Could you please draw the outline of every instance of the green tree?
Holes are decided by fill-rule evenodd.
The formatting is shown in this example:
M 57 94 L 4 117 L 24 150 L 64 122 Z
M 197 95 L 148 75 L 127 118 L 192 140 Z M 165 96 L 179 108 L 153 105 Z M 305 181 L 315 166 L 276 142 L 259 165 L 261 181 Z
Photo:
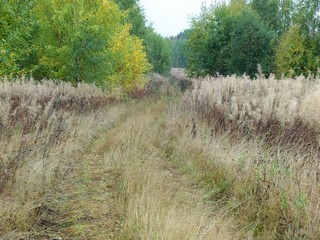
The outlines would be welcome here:
M 170 70 L 172 64 L 171 55 L 171 49 L 169 44 L 167 40 L 166 40 L 158 34 L 154 32 L 153 28 L 147 25 L 146 19 L 142 8 L 140 4 L 139 0 L 114 0 L 125 13 L 125 21 L 132 25 L 131 33 L 143 40 L 143 44 L 145 48 L 149 62 L 152 66 L 152 70 L 158 73 L 165 74 Z
M 71 0 L 38 0 L 34 10 L 34 14 L 38 21 L 39 30 L 34 42 L 38 58 L 38 63 L 34 69 L 34 76 L 39 79 L 46 77 L 59 79 L 69 81 L 76 83 L 81 81 L 90 82 L 95 82 L 96 84 L 112 86 L 121 85 L 128 91 L 133 88 L 134 83 L 141 84 L 142 75 L 149 67 L 143 50 L 142 43 L 135 37 L 129 34 L 130 29 L 129 25 L 123 23 L 122 13 L 115 3 L 110 1 L 98 0 L 94 0 L 90 1 L 82 0 L 75 1 Z M 131 60 L 130 55 L 136 55 L 137 66 L 132 68 Z M 114 77 L 117 71 L 118 77 Z
M 277 77 L 281 77 L 283 75 L 291 77 L 302 74 L 306 75 L 308 74 L 308 70 L 306 62 L 307 62 L 307 58 L 306 39 L 303 35 L 301 31 L 301 27 L 298 25 L 293 25 L 283 36 L 280 40 L 277 47 L 276 56 L 276 71 Z
M 83 81 L 109 87 L 121 86 L 125 91 L 129 91 L 145 83 L 144 73 L 150 69 L 145 50 L 140 38 L 131 34 L 133 25 L 126 20 L 126 13 L 122 12 L 116 4 L 110 0 L 31 0 L 0 0 L 0 76 L 7 75 L 32 74 L 35 79 L 52 78 L 68 81 L 75 83 Z
M 319 17 L 320 9 L 320 4 L 319 0 L 299 0 L 297 4 L 297 9 L 295 17 L 296 18 L 295 20 L 297 24 L 301 25 L 301 31 L 305 33 L 306 34 L 314 35 L 319 34 L 320 22 L 320 15 Z
M 245 12 L 236 18 L 231 35 L 229 46 L 230 46 L 230 56 L 229 69 L 230 73 L 234 73 L 238 75 L 241 75 L 245 73 L 253 77 L 257 74 L 257 65 L 260 64 L 264 73 L 268 75 L 272 70 L 272 49 L 273 33 L 266 28 L 262 23 L 258 17 L 253 13 Z
M 275 31 L 280 31 L 279 29 L 280 19 L 279 12 L 280 8 L 279 4 L 280 4 L 279 0 L 252 0 L 251 3 L 252 8 L 256 11 L 269 28 Z
M 87 81 L 88 82 L 102 82 L 106 76 L 110 75 L 112 71 L 112 63 L 115 59 L 110 62 L 112 56 L 108 56 L 107 49 L 112 37 L 120 26 L 121 17 L 120 12 L 115 5 L 109 4 L 104 6 L 100 1 L 90 1 L 90 3 L 85 1 L 43 0 L 39 0 L 33 12 L 38 20 L 39 32 L 36 38 L 35 45 L 39 60 L 39 64 L 34 70 L 34 76 L 40 79 L 44 77 L 60 79 L 73 82 Z
M 279 0 L 279 18 L 280 20 L 279 25 L 280 23 L 279 29 L 278 36 L 282 36 L 292 25 L 294 21 L 293 19 L 295 14 L 295 0 Z
M 32 42 L 33 34 L 35 30 L 34 21 L 30 13 L 33 5 L 33 1 L 25 0 L 0 0 L 0 71 L 0 76 L 7 75 L 12 76 L 20 74 L 26 74 L 30 71 L 25 67 L 32 61 Z
M 172 62 L 172 66 L 176 68 L 185 68 L 186 66 L 185 48 L 187 40 L 187 31 L 184 31 L 180 33 L 175 37 L 171 37 L 170 39 L 172 51 L 172 58 L 173 56 Z
M 203 5 L 200 15 L 192 19 L 192 25 L 188 37 L 185 50 L 186 57 L 187 63 L 187 72 L 190 76 L 194 76 L 198 77 L 200 76 L 204 76 L 209 73 L 211 64 L 210 63 L 211 55 L 214 59 L 218 54 L 219 56 L 218 47 L 216 52 L 209 53 L 209 36 L 212 34 L 209 34 L 209 30 L 214 28 L 218 23 L 214 21 L 213 17 L 214 15 L 213 9 L 210 9 L 204 6 Z M 222 70 L 222 66 L 218 62 L 219 60 L 223 61 L 223 59 L 216 58 L 216 61 L 211 63 L 216 65 L 211 68 Z M 212 43 L 217 45 L 223 41 L 212 41 Z M 214 38 L 216 34 L 213 31 L 211 38 Z M 219 6 L 222 8 L 224 5 Z M 221 52 L 223 50 L 220 48 Z
M 299 0 L 297 5 L 296 16 L 296 20 L 295 18 L 296 23 L 300 25 L 302 34 L 305 36 L 305 43 L 307 47 L 307 67 L 311 72 L 315 74 L 319 66 L 320 46 L 320 31 L 319 33 L 320 27 L 320 2 L 317 0 Z
M 113 39 L 112 41 L 110 50 L 112 55 L 116 60 L 113 67 L 113 71 L 112 75 L 108 79 L 111 84 L 117 86 L 122 86 L 125 91 L 129 92 L 133 90 L 137 87 L 143 87 L 147 80 L 142 73 L 149 71 L 151 69 L 151 65 L 148 63 L 147 56 L 144 50 L 144 46 L 142 44 L 142 40 L 135 36 L 131 36 L 129 31 L 131 27 L 128 25 L 120 31 Z
M 295 13 L 294 4 L 294 0 L 250 0 L 250 5 L 259 15 L 268 28 L 274 31 L 279 36 L 285 33 L 292 24 L 293 20 L 293 17 Z
M 172 66 L 172 56 L 171 47 L 169 41 L 170 40 L 165 39 L 160 35 L 154 32 L 152 28 L 149 28 L 149 30 L 146 36 L 145 40 L 146 50 L 149 61 L 153 68 L 151 69 L 154 71 L 161 74 L 167 74 L 170 70 Z
M 130 32 L 135 35 L 142 39 L 144 39 L 146 35 L 147 30 L 146 23 L 146 19 L 142 8 L 140 4 L 139 0 L 114 0 L 122 11 L 124 11 L 125 15 L 125 20 L 132 25 Z
M 225 75 L 246 73 L 253 78 L 257 72 L 257 65 L 260 63 L 265 74 L 269 74 L 271 70 L 270 57 L 272 50 L 273 33 L 269 31 L 257 14 L 247 5 L 236 1 L 230 5 L 222 4 L 209 8 L 203 8 L 201 15 L 193 20 L 191 31 L 187 43 L 187 70 L 190 76 L 196 76 L 213 75 L 220 74 Z

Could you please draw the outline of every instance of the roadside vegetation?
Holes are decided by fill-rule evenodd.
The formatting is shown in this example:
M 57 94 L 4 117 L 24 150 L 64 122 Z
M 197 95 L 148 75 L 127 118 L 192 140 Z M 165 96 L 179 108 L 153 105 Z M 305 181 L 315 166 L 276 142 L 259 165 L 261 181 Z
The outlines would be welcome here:
M 180 127 L 189 126 L 189 133 L 194 138 L 187 140 L 180 136 L 172 146 L 175 160 L 188 172 L 201 182 L 208 192 L 208 200 L 221 202 L 223 206 L 233 206 L 233 212 L 240 221 L 240 225 L 248 231 L 254 239 L 319 239 L 319 231 L 320 215 L 318 210 L 319 202 L 319 135 L 318 100 L 319 79 L 306 79 L 302 77 L 296 80 L 288 79 L 277 80 L 273 78 L 266 79 L 261 77 L 253 81 L 248 78 L 238 77 L 224 77 L 212 78 L 208 77 L 194 82 L 194 88 L 183 96 L 182 100 L 173 110 L 176 121 L 185 120 L 179 123 Z
M 30 231 L 36 223 L 42 225 L 38 221 L 41 208 L 46 197 L 64 178 L 80 160 L 87 145 L 101 129 L 107 128 L 121 113 L 121 108 L 116 112 L 109 111 L 109 106 L 115 99 L 110 98 L 98 88 L 92 85 L 80 84 L 76 87 L 68 83 L 45 80 L 41 83 L 28 79 L 17 79 L 13 82 L 5 80 L 0 83 L 0 107 L 1 111 L 0 126 L 0 144 L 1 148 L 0 165 L 0 228 L 1 238 L 14 239 L 13 235 L 5 237 L 7 233 Z
M 88 238 L 93 239 L 186 239 L 235 239 L 240 235 L 234 229 L 232 216 L 227 216 L 217 208 L 217 204 L 203 202 L 206 192 L 194 185 L 192 180 L 170 163 L 170 156 L 166 146 L 171 144 L 169 135 L 173 133 L 168 128 L 167 103 L 174 103 L 179 95 L 178 83 L 170 84 L 168 80 L 158 75 L 152 75 L 143 100 L 135 100 L 123 103 L 114 98 L 108 97 L 98 88 L 92 85 L 80 84 L 76 87 L 68 83 L 49 81 L 38 82 L 22 79 L 13 82 L 3 81 L 1 88 L 1 109 L 3 113 L 1 120 L 1 190 L 0 235 L 2 239 L 53 239 L 57 238 L 68 239 Z M 179 129 L 175 129 L 174 134 L 180 134 Z
M 10 1 L 0 0 L 0 239 L 169 239 L 320 239 L 320 161 L 320 124 L 319 31 L 320 27 L 319 0 L 274 0 L 230 1 L 203 7 L 200 15 L 192 19 L 191 28 L 169 38 L 157 34 L 147 21 L 138 0 L 98 0 L 88 1 L 54 0 Z
M 1 150 L 1 236 L 5 239 L 17 239 L 61 237 L 74 239 L 88 236 L 92 239 L 110 238 L 117 239 L 159 239 L 315 239 L 319 238 L 319 163 L 317 93 L 319 79 L 265 79 L 262 75 L 254 82 L 248 77 L 222 77 L 193 80 L 193 87 L 182 70 L 176 69 L 170 73 L 175 80 L 170 80 L 155 74 L 149 76 L 150 80 L 147 89 L 131 93 L 134 100 L 123 102 L 114 97 L 109 97 L 94 85 L 80 84 L 76 87 L 69 83 L 49 81 L 38 82 L 22 79 L 11 82 L 4 80 L 1 86 Z M 182 88 L 187 80 L 188 86 Z
M 171 67 L 171 51 L 169 43 L 149 26 L 145 19 L 143 11 L 138 1 L 114 1 L 94 0 L 89 3 L 85 1 L 67 1 L 57 0 L 47 1 L 37 0 L 27 1 L 23 0 L 15 1 L 0 0 L 0 76 L 19 77 L 23 75 L 39 80 L 44 78 L 51 79 L 57 79 L 75 84 L 83 82 L 95 84 L 111 92 L 116 88 L 122 88 L 123 92 L 128 93 L 137 88 L 143 88 L 147 81 L 145 74 L 150 70 L 164 74 L 168 73 Z

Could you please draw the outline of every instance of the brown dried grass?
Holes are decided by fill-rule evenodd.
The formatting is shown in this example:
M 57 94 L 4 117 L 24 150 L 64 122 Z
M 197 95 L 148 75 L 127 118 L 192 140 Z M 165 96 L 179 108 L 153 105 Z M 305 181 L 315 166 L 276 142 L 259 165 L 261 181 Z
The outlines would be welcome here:
M 13 81 L 3 79 L 0 83 L 0 193 L 0 236 L 4 236 L 10 232 L 17 232 L 30 231 L 37 221 L 39 210 L 44 199 L 69 171 L 85 150 L 85 147 L 100 129 L 106 126 L 113 117 L 108 115 L 108 105 L 115 100 L 93 85 L 81 84 L 75 87 L 68 83 L 45 80 L 38 82 L 24 78 Z
M 297 144 L 305 150 L 313 150 L 320 151 L 319 139 L 320 113 L 318 106 L 320 102 L 320 79 L 309 80 L 304 78 L 276 80 L 272 76 L 268 79 L 260 78 L 256 80 L 251 80 L 245 77 L 241 78 L 233 76 L 232 77 L 206 78 L 202 80 L 196 81 L 194 89 L 185 95 L 184 106 L 188 108 L 192 107 L 199 117 L 211 125 L 217 130 L 241 133 L 249 138 L 258 136 L 275 145 L 291 146 Z
M 233 77 L 206 78 L 194 81 L 195 87 L 184 95 L 183 99 L 171 112 L 178 123 L 187 126 L 186 135 L 175 143 L 186 147 L 181 147 L 174 157 L 187 164 L 192 163 L 190 167 L 198 179 L 212 194 L 211 199 L 222 201 L 227 205 L 236 205 L 234 213 L 240 217 L 241 226 L 246 228 L 255 239 L 320 239 L 320 217 L 319 207 L 320 191 L 319 185 L 320 177 L 320 163 L 319 159 L 320 147 L 320 107 L 320 79 L 303 79 L 305 78 L 276 80 L 271 76 L 268 80 L 261 77 L 254 81 L 244 77 Z M 187 156 L 196 152 L 199 159 Z

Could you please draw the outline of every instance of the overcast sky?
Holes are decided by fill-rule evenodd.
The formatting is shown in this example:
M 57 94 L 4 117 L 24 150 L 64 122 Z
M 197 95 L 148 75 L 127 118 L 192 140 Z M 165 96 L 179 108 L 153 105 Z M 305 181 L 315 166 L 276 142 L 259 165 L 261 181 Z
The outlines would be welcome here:
M 208 5 L 215 0 L 140 0 L 140 4 L 141 4 L 144 10 L 146 16 L 149 23 L 153 23 L 154 29 L 164 37 L 174 36 L 181 32 L 189 27 L 190 16 L 199 15 L 202 2 L 204 2 Z

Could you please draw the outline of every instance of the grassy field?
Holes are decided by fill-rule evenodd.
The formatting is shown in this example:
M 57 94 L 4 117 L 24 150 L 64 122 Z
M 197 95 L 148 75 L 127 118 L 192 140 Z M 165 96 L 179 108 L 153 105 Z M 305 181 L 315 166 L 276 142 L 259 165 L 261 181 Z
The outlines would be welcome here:
M 196 81 L 193 89 L 184 95 L 175 112 L 180 112 L 183 119 L 189 118 L 189 124 L 193 125 L 192 130 L 194 138 L 202 157 L 195 163 L 200 169 L 201 178 L 212 192 L 212 198 L 225 201 L 225 205 L 235 205 L 235 213 L 241 220 L 240 224 L 257 239 L 318 239 L 320 235 L 319 229 L 320 219 L 319 207 L 320 201 L 320 191 L 319 184 L 320 178 L 319 145 L 320 127 L 319 109 L 320 83 L 319 79 L 290 79 L 274 80 L 271 75 L 269 79 L 259 78 L 253 81 L 244 77 L 240 78 L 233 77 L 207 78 Z
M 0 107 L 2 114 L 0 122 L 0 239 L 215 239 L 320 239 L 319 186 L 320 175 L 319 148 L 319 80 L 297 79 L 286 79 L 280 80 L 259 78 L 254 81 L 244 78 L 224 77 L 193 80 L 193 87 L 181 71 L 176 70 L 171 73 L 175 81 L 156 75 L 149 76 L 152 80 L 147 89 L 134 91 L 131 100 L 118 101 L 108 96 L 98 88 L 85 84 L 74 87 L 68 84 L 49 81 L 38 83 L 21 79 L 15 82 L 3 81 L 0 87 Z
M 42 210 L 42 206 L 46 198 L 73 168 L 79 162 L 86 147 L 99 131 L 108 127 L 122 111 L 110 114 L 109 105 L 114 100 L 106 96 L 102 91 L 93 86 L 82 84 L 76 88 L 66 83 L 56 83 L 52 81 L 44 81 L 40 83 L 23 79 L 19 79 L 13 82 L 6 81 L 0 82 L 0 147 L 1 151 L 0 160 L 0 234 L 4 239 L 13 239 L 12 235 L 4 236 L 18 232 L 31 231 L 36 224 L 42 224 L 39 220 Z

